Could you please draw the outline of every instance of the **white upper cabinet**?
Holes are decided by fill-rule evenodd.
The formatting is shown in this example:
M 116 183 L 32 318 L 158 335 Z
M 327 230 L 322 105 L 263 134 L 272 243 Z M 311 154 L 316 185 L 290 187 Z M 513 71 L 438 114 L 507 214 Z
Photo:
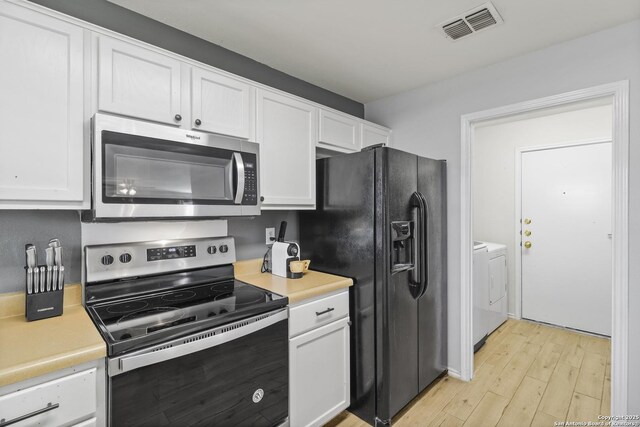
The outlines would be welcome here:
M 181 62 L 151 50 L 101 35 L 99 39 L 98 68 L 98 110 L 169 124 L 179 125 L 182 121 L 181 102 Z
M 257 93 L 257 141 L 260 145 L 260 162 L 261 194 L 264 198 L 262 205 L 262 209 L 315 209 L 315 147 L 317 140 L 317 109 L 314 105 L 271 91 L 259 89 Z
M 79 27 L 34 11 L 2 1 L 0 7 L 0 125 L 0 208 L 45 208 L 50 205 L 59 208 L 80 208 L 83 201 L 83 107 L 84 91 L 83 68 L 83 29 Z
M 191 95 L 192 105 L 191 125 L 193 129 L 216 133 L 247 139 L 252 139 L 252 112 L 255 111 L 252 104 L 252 89 L 250 85 L 241 81 L 195 67 L 192 70 L 192 91 Z
M 361 146 L 362 148 L 373 145 L 379 144 L 383 144 L 387 146 L 391 146 L 391 130 L 387 128 L 368 122 L 364 122 L 361 124 L 362 128 L 361 136 L 362 134 L 362 142 Z
M 320 128 L 318 145 L 325 148 L 343 151 L 359 151 L 360 147 L 360 120 L 352 116 L 319 108 L 319 124 Z

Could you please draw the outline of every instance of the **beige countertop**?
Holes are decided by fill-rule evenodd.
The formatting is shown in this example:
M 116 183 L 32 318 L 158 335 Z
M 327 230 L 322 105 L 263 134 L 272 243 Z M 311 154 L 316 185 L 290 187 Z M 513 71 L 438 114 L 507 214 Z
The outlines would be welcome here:
M 66 285 L 65 290 L 63 316 L 28 322 L 24 315 L 24 293 L 0 294 L 0 387 L 76 365 L 106 357 L 106 345 L 81 303 L 80 296 L 81 292 L 80 285 Z
M 281 295 L 289 297 L 289 304 L 294 304 L 338 290 L 347 288 L 353 285 L 352 279 L 340 276 L 309 270 L 301 279 L 289 279 L 267 273 L 261 273 L 260 268 L 262 263 L 262 259 L 256 259 L 252 260 L 235 262 L 234 266 L 236 279 Z

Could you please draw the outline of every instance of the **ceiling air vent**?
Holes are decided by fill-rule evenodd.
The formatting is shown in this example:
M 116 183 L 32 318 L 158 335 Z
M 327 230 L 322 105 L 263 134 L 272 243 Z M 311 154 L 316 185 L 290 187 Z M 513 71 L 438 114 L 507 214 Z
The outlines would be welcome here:
M 455 40 L 462 37 L 472 33 L 473 32 L 467 23 L 463 19 L 462 18 L 443 27 L 443 29 L 449 38 Z
M 499 14 L 491 2 L 487 2 L 458 16 L 448 20 L 440 25 L 445 34 L 449 39 L 456 40 L 463 37 L 496 25 L 503 23 L 503 21 Z

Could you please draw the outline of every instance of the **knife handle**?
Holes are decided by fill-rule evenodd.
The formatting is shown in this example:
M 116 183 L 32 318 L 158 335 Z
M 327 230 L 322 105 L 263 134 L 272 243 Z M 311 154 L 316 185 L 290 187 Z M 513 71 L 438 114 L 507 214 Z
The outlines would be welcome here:
M 50 290 L 51 292 L 53 283 L 52 282 L 52 275 L 53 273 L 52 268 L 51 266 L 47 266 L 46 269 L 46 289 L 48 293 Z
M 63 290 L 64 288 L 64 278 L 65 268 L 64 266 L 60 266 L 59 268 L 58 281 L 58 290 Z
M 39 293 L 39 270 L 37 267 L 33 269 L 33 281 L 34 293 Z
M 58 266 L 62 266 L 62 261 L 63 249 L 61 246 L 57 246 L 53 248 L 54 254 L 54 264 Z
M 53 266 L 52 277 L 52 286 L 54 291 L 57 290 L 58 285 L 58 281 L 59 267 L 55 265 Z
M 33 269 L 31 268 L 27 268 L 26 273 L 26 277 L 27 293 L 30 294 L 33 292 Z
M 40 292 L 45 292 L 46 288 L 45 289 L 46 283 L 46 270 L 44 266 L 41 266 L 40 269 Z

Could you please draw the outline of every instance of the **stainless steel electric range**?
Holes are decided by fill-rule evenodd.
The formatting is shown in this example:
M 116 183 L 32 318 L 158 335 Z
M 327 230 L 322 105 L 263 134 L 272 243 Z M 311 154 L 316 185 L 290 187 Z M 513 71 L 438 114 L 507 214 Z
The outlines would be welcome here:
M 85 247 L 86 275 L 84 292 L 86 309 L 107 343 L 108 355 L 108 418 L 110 426 L 227 426 L 231 425 L 274 426 L 286 421 L 288 414 L 288 299 L 234 279 L 235 247 L 233 237 L 181 240 L 171 240 Z

